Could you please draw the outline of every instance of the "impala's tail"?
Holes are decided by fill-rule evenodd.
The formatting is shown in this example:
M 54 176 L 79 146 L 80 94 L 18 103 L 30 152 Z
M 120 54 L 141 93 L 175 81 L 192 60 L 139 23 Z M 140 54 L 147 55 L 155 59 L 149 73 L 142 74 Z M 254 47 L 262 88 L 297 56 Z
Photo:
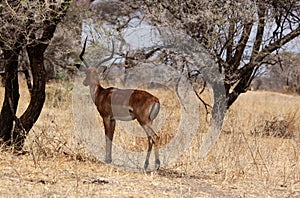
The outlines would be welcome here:
M 149 109 L 149 115 L 151 122 L 156 118 L 159 112 L 160 108 L 160 103 L 155 102 L 155 103 L 152 104 Z

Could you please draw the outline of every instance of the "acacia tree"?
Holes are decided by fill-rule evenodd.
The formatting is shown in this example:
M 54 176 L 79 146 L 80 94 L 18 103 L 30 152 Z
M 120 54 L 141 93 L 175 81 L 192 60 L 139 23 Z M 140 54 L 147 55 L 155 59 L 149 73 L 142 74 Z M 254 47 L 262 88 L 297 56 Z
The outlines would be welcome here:
M 44 55 L 46 50 L 58 24 L 62 19 L 70 5 L 71 0 L 61 1 L 36 1 L 1 1 L 0 8 L 1 23 L 0 26 L 0 47 L 3 52 L 3 58 L 5 62 L 5 95 L 0 117 L 0 134 L 1 144 L 5 144 L 14 147 L 17 152 L 22 149 L 26 136 L 38 118 L 42 109 L 45 99 L 45 84 Z M 32 77 L 32 88 L 30 91 L 30 102 L 24 113 L 19 118 L 16 115 L 19 99 L 18 66 L 18 58 L 22 49 L 26 50 L 29 60 Z
M 226 91 L 227 108 L 229 108 L 236 100 L 240 94 L 246 92 L 258 69 L 268 63 L 268 56 L 277 52 L 285 45 L 300 35 L 300 1 L 296 0 L 266 1 L 259 0 L 217 1 L 198 1 L 194 0 L 180 1 L 161 0 L 149 1 L 145 0 L 146 4 L 150 11 L 149 14 L 155 19 L 156 23 L 172 25 L 182 29 L 189 35 L 202 45 L 217 58 L 220 72 L 225 75 L 224 84 Z
M 204 1 L 190 0 L 184 1 L 172 0 L 139 0 L 134 2 L 125 0 L 114 0 L 112 1 L 105 1 L 97 4 L 98 14 L 99 19 L 116 25 L 119 30 L 127 27 L 133 15 L 134 17 L 143 15 L 143 19 L 157 27 L 162 26 L 174 27 L 183 30 L 197 42 L 208 50 L 218 61 L 219 71 L 225 76 L 224 80 L 224 84 L 226 92 L 226 103 L 228 108 L 234 103 L 240 94 L 247 91 L 251 82 L 257 73 L 258 69 L 269 64 L 274 66 L 274 54 L 278 54 L 281 48 L 300 35 L 300 0 L 264 1 L 260 0 L 216 1 Z M 123 23 L 118 25 L 121 20 Z M 272 59 L 268 58 L 271 54 Z
M 239 95 L 247 91 L 258 70 L 268 64 L 268 56 L 278 53 L 282 47 L 300 35 L 300 0 L 272 0 L 268 1 L 256 0 L 218 1 L 219 0 L 205 1 L 189 0 L 185 1 L 175 0 L 143 0 L 146 10 L 151 19 L 154 24 L 165 25 L 179 28 L 183 30 L 198 43 L 206 48 L 217 60 L 219 72 L 224 75 L 223 84 L 225 88 L 225 101 L 227 109 L 235 102 Z M 215 142 L 218 135 L 222 127 L 224 114 L 217 111 L 222 101 L 217 99 L 219 92 L 214 92 L 214 102 L 211 121 L 209 131 L 200 149 L 200 153 L 205 156 Z M 210 68 L 210 65 L 205 66 Z

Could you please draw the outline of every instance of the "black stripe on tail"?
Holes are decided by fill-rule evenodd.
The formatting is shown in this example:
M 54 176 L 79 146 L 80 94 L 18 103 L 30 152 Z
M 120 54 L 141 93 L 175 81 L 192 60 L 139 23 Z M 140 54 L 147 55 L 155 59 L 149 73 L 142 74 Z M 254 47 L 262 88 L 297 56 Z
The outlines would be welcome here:
M 160 108 L 160 103 L 153 103 L 150 108 L 149 111 L 149 116 L 151 121 L 153 121 L 157 116 L 159 112 Z

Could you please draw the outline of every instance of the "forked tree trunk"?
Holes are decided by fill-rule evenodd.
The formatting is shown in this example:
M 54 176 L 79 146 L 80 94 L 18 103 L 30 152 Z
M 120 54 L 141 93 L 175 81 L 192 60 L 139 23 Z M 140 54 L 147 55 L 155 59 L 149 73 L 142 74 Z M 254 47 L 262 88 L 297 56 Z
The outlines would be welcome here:
M 30 101 L 29 105 L 26 110 L 23 114 L 17 121 L 12 135 L 14 150 L 18 151 L 22 150 L 26 136 L 33 125 L 37 120 L 40 114 L 44 104 L 45 98 L 45 93 L 46 79 L 44 65 L 43 63 L 44 57 L 43 55 L 46 49 L 47 45 L 41 43 L 36 45 L 27 47 L 27 51 L 30 63 L 31 70 L 33 79 L 33 85 L 31 93 Z
M 41 27 L 33 22 L 35 22 L 30 14 L 28 16 L 28 25 L 37 25 L 37 27 L 31 30 L 42 30 L 42 35 L 38 38 L 34 31 L 27 29 L 23 32 L 28 32 L 28 36 L 31 40 L 30 44 L 25 44 L 26 40 L 22 33 L 20 34 L 15 46 L 10 46 L 14 51 L 4 51 L 4 56 L 10 61 L 5 65 L 6 73 L 5 98 L 0 116 L 0 144 L 6 143 L 8 145 L 13 147 L 16 152 L 22 150 L 26 136 L 33 125 L 37 120 L 43 107 L 45 99 L 45 86 L 46 84 L 44 64 L 44 53 L 54 34 L 57 25 L 65 15 L 72 0 L 66 0 L 57 7 L 55 5 L 51 5 L 49 10 L 45 10 L 45 18 Z M 31 92 L 30 102 L 26 110 L 20 118 L 15 117 L 19 99 L 19 90 L 17 74 L 18 56 L 22 45 L 26 46 L 33 78 L 33 84 Z M 0 45 L 0 46 L 4 46 L 3 40 Z

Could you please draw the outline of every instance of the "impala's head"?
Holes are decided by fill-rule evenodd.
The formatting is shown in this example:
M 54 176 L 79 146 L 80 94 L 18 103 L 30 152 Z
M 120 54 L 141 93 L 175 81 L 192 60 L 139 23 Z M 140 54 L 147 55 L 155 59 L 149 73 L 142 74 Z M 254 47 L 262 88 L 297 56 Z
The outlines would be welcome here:
M 85 72 L 86 76 L 83 82 L 83 85 L 86 86 L 97 84 L 99 83 L 98 73 L 97 68 L 93 67 L 90 67 L 86 69 Z
M 79 56 L 84 65 L 76 65 L 77 67 L 80 71 L 84 71 L 86 73 L 86 77 L 84 81 L 83 82 L 84 85 L 87 86 L 97 84 L 99 83 L 99 80 L 98 73 L 102 73 L 106 70 L 100 65 L 112 59 L 114 54 L 114 43 L 112 40 L 112 55 L 111 53 L 110 57 L 106 58 L 105 59 L 100 61 L 99 63 L 94 66 L 89 66 L 89 65 L 83 57 L 85 51 L 87 39 L 89 37 L 86 37 L 84 44 L 83 49 L 80 55 Z

